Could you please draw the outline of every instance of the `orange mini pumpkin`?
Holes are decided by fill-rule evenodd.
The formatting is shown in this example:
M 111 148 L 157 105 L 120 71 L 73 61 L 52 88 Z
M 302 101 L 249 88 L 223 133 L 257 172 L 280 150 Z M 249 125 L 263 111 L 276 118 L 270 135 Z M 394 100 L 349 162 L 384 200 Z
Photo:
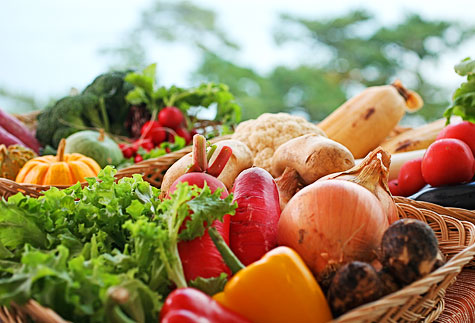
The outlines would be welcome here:
M 97 162 L 90 158 L 78 153 L 64 154 L 65 143 L 65 139 L 62 139 L 59 145 L 57 154 L 56 156 L 50 155 L 35 158 L 27 162 L 21 169 L 16 178 L 16 182 L 21 183 L 25 183 L 41 185 L 72 185 L 78 182 L 84 182 L 86 177 L 95 177 L 101 169 Z

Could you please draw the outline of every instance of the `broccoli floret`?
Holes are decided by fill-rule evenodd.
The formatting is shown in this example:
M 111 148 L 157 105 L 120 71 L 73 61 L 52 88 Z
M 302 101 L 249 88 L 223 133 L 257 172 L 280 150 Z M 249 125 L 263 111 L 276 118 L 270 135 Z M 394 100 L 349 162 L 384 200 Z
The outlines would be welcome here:
M 59 100 L 52 106 L 48 108 L 39 115 L 36 134 L 37 138 L 43 146 L 50 145 L 56 149 L 61 139 L 66 137 L 75 132 L 86 129 L 88 127 L 92 126 L 92 121 L 96 122 L 100 123 L 98 108 L 99 104 L 99 99 L 95 96 L 91 94 L 86 95 L 68 96 Z M 89 120 L 93 117 L 93 121 Z M 94 110 L 96 112 L 94 117 Z
M 84 95 L 88 93 L 93 94 L 103 99 L 105 108 L 109 122 L 110 132 L 121 135 L 128 135 L 128 134 L 124 126 L 125 121 L 129 112 L 130 107 L 125 98 L 128 92 L 135 87 L 131 84 L 124 81 L 124 77 L 131 71 L 115 71 L 100 75 L 89 85 L 86 88 L 83 92 Z
M 124 125 L 129 111 L 129 105 L 125 98 L 128 92 L 133 89 L 133 85 L 123 80 L 128 71 L 122 72 L 112 72 L 99 75 L 80 95 L 66 97 L 59 100 L 52 106 L 44 110 L 38 118 L 37 134 L 36 135 L 38 139 L 43 146 L 50 145 L 56 149 L 61 139 L 66 137 L 75 132 L 89 128 L 102 128 L 107 132 L 125 136 L 129 135 Z

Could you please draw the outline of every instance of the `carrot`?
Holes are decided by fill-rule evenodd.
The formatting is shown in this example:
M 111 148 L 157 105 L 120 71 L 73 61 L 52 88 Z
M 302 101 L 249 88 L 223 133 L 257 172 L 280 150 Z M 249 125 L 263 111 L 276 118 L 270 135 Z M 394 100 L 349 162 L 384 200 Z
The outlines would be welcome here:
M 0 144 L 3 144 L 8 147 L 8 146 L 12 145 L 17 144 L 24 146 L 26 146 L 22 141 L 10 133 L 1 126 L 0 127 Z
M 31 131 L 23 124 L 19 120 L 8 114 L 0 109 L 0 126 L 2 127 L 11 134 L 17 138 L 21 141 L 23 146 L 30 148 L 37 153 L 39 153 L 40 144 Z
M 265 169 L 254 167 L 244 171 L 237 177 L 232 190 L 234 196 L 234 200 L 238 205 L 235 215 L 231 218 L 230 233 L 230 246 L 232 250 L 243 264 L 247 265 L 259 259 L 268 251 L 277 246 L 277 237 L 278 223 L 281 212 L 278 189 L 272 177 Z

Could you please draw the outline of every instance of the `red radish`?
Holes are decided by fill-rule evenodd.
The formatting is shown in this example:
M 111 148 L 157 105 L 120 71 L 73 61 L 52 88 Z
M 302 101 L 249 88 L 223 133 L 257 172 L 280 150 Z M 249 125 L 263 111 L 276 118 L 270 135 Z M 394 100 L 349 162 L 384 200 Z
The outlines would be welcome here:
M 129 146 L 122 149 L 122 151 L 124 158 L 130 158 L 134 156 L 134 149 L 131 147 Z
M 151 130 L 158 127 L 161 127 L 160 123 L 157 121 L 146 121 L 141 128 L 140 132 L 142 136 L 147 137 Z
M 219 252 L 210 237 L 207 231 L 202 237 L 189 241 L 181 241 L 178 245 L 178 249 L 182 263 L 186 280 L 193 280 L 199 277 L 207 278 L 219 276 L 223 272 L 231 274 L 229 269 L 224 262 Z M 204 172 L 207 168 L 206 139 L 202 136 L 198 135 L 194 137 L 193 155 L 194 164 L 190 169 L 195 171 L 189 172 L 179 177 L 171 186 L 167 194 L 170 195 L 176 190 L 177 183 L 186 182 L 190 185 L 196 185 L 202 188 L 206 184 L 213 193 L 217 188 L 222 188 L 221 198 L 228 196 L 228 192 L 224 184 L 215 177 Z M 229 237 L 230 215 L 225 215 L 222 221 L 215 221 L 212 225 L 221 235 L 226 242 L 229 243 Z
M 465 142 L 470 148 L 475 157 L 475 124 L 468 121 L 463 122 L 449 125 L 442 130 L 438 135 L 436 139 L 437 140 L 445 138 L 453 138 L 461 140 Z
M 166 140 L 166 131 L 161 127 L 156 127 L 151 130 L 149 134 L 149 138 L 152 140 L 155 145 L 159 145 L 160 144 Z
M 145 139 L 140 139 L 136 140 L 133 144 L 133 149 L 135 150 L 135 154 L 139 148 L 140 147 L 144 148 L 147 151 L 149 151 L 154 148 L 154 145 L 151 139 L 147 138 L 143 138 Z
M 272 176 L 265 169 L 254 167 L 241 172 L 236 179 L 233 188 L 234 200 L 238 205 L 235 215 L 231 218 L 230 235 L 230 247 L 235 254 L 244 265 L 248 265 L 255 261 L 259 260 L 266 252 L 277 246 L 277 235 L 278 223 L 281 211 L 280 207 L 278 190 L 275 182 Z
M 0 109 L 0 127 L 1 127 L 19 140 L 23 146 L 30 148 L 37 153 L 39 153 L 40 144 L 31 131 L 23 124 L 19 120 L 8 114 Z
M 455 184 L 468 182 L 473 178 L 475 171 L 475 159 L 469 146 L 464 142 L 458 139 L 447 138 L 438 140 L 431 144 L 424 155 L 421 168 L 423 177 L 426 182 L 433 186 L 438 186 Z
M 409 196 L 416 193 L 426 185 L 426 183 L 422 175 L 421 165 L 422 163 L 422 158 L 418 158 L 407 162 L 403 164 L 398 175 L 398 189 L 402 196 Z
M 192 137 L 197 134 L 198 134 L 197 130 L 195 129 L 193 129 L 189 132 L 191 137 Z
M 159 113 L 158 117 L 159 123 L 165 127 L 174 128 L 174 129 L 178 127 L 184 120 L 184 117 L 182 111 L 175 107 L 164 107 Z
M 181 137 L 185 139 L 185 141 L 188 145 L 191 142 L 192 138 L 190 134 L 187 129 L 183 128 L 180 128 L 176 129 L 176 134 Z
M 0 144 L 3 144 L 8 147 L 8 146 L 16 144 L 21 145 L 27 147 L 22 141 L 0 126 Z
M 129 158 L 133 156 L 134 154 L 132 147 L 128 144 L 124 143 L 119 143 L 119 147 L 123 154 L 124 158 Z

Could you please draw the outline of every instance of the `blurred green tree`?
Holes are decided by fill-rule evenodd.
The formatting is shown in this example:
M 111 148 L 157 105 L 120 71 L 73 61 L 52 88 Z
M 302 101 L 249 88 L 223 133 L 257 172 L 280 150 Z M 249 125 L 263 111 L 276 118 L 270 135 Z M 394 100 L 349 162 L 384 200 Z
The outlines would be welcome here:
M 368 86 L 388 84 L 398 78 L 402 80 L 405 85 L 421 94 L 425 101 L 425 107 L 416 114 L 428 120 L 439 118 L 447 105 L 452 89 L 443 89 L 423 71 L 437 66 L 440 56 L 458 48 L 475 35 L 474 27 L 467 28 L 458 23 L 446 21 L 426 20 L 415 14 L 408 15 L 402 22 L 392 26 L 381 26 L 375 16 L 365 11 L 357 10 L 341 16 L 329 19 L 310 20 L 283 14 L 275 34 L 276 44 L 283 46 L 289 44 L 300 50 L 303 44 L 307 49 L 306 61 L 314 62 L 293 68 L 282 66 L 277 67 L 267 75 L 261 75 L 249 68 L 242 67 L 222 58 L 218 54 L 205 52 L 202 64 L 195 73 L 195 79 L 207 79 L 227 83 L 244 107 L 243 118 L 251 118 L 268 111 L 304 112 L 313 120 L 321 120 L 350 96 Z
M 131 68 L 129 67 L 143 68 L 150 63 L 148 54 L 153 44 L 179 43 L 185 44 L 192 50 L 218 50 L 222 53 L 228 50 L 233 51 L 239 49 L 238 45 L 230 40 L 217 24 L 217 17 L 214 11 L 200 7 L 187 0 L 182 1 L 158 1 L 152 2 L 152 6 L 142 12 L 140 23 L 132 30 L 125 34 L 118 45 L 101 49 L 101 53 L 115 58 L 110 67 L 112 69 Z M 157 50 L 166 50 L 166 46 L 160 46 Z

